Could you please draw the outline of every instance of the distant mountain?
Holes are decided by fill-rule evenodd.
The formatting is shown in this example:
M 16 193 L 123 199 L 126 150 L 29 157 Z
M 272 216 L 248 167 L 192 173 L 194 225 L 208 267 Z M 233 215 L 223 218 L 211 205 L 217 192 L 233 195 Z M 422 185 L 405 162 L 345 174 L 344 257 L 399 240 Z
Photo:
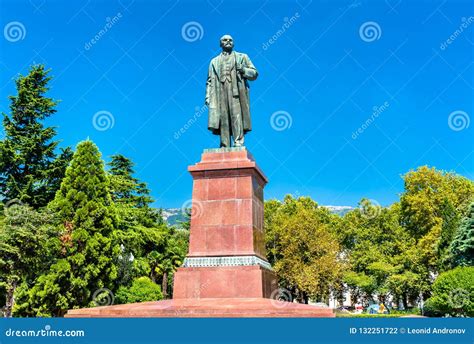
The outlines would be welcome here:
M 179 225 L 181 221 L 182 222 L 185 222 L 187 219 L 186 213 L 180 208 L 166 208 L 162 209 L 162 215 L 164 220 L 170 225 Z
M 179 225 L 180 222 L 185 222 L 187 217 L 183 209 L 179 208 L 164 208 L 162 214 L 165 221 L 170 225 Z M 322 206 L 330 210 L 330 212 L 336 214 L 340 216 L 344 216 L 348 212 L 354 209 L 353 207 L 349 206 L 336 206 L 329 205 L 325 206 Z
M 323 204 L 323 207 L 327 208 L 332 213 L 336 214 L 340 216 L 343 216 L 350 211 L 354 209 L 354 207 L 350 206 L 336 206 L 328 205 L 324 206 Z

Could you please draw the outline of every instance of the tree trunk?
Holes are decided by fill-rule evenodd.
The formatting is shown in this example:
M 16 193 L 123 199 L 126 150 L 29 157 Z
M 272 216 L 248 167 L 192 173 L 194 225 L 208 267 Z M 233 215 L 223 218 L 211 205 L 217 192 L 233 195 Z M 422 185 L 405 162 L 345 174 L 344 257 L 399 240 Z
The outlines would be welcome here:
M 408 308 L 408 303 L 407 296 L 405 293 L 402 298 L 403 304 L 403 305 L 406 311 Z
M 396 294 L 392 300 L 391 305 L 392 303 L 392 309 L 394 304 L 395 304 L 395 306 L 398 310 L 400 302 L 400 297 L 397 295 Z
M 6 294 L 6 303 L 5 314 L 4 316 L 8 318 L 12 317 L 12 311 L 14 304 L 14 293 L 16 289 L 17 285 L 17 281 L 12 281 L 10 285 L 7 287 Z
M 306 292 L 303 292 L 302 295 L 302 299 L 304 304 L 308 304 L 309 300 L 309 298 Z
M 302 291 L 298 291 L 298 293 L 297 302 L 300 303 L 307 304 L 308 302 L 308 297 L 306 292 Z
M 154 282 L 152 283 L 156 283 L 156 275 L 155 268 L 152 267 L 150 274 L 150 279 Z
M 162 290 L 163 298 L 166 299 L 168 298 L 168 273 L 166 272 L 165 271 L 163 275 L 162 286 Z

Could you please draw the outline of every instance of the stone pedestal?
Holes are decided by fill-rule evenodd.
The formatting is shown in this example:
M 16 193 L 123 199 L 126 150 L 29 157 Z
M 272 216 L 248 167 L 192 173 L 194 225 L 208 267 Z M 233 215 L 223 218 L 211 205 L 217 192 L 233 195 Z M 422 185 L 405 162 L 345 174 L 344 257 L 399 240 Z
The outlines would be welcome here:
M 189 252 L 182 267 L 175 274 L 174 281 L 173 300 L 169 300 L 83 309 L 69 310 L 66 317 L 335 317 L 332 309 L 275 300 L 278 296 L 277 281 L 265 254 L 263 219 L 264 214 L 263 189 L 268 181 L 248 151 L 244 148 L 206 150 L 203 154 L 201 162 L 188 168 L 193 177 L 193 188 Z
M 265 254 L 263 220 L 263 188 L 268 181 L 246 148 L 230 148 L 224 149 L 207 150 L 203 153 L 201 162 L 188 168 L 193 177 L 193 190 L 189 252 L 183 267 L 175 273 L 174 288 L 174 298 L 220 298 L 271 297 L 272 293 L 277 287 L 277 281 Z

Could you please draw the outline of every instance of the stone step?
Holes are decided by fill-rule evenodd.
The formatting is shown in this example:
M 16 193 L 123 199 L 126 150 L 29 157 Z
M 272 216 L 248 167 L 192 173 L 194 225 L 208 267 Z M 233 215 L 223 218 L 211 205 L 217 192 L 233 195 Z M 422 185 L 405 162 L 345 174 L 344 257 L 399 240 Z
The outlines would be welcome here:
M 293 303 L 261 298 L 213 298 L 211 299 L 179 299 L 139 303 L 123 305 L 117 305 L 71 310 L 67 313 L 66 317 L 152 317 L 201 317 L 205 318 L 216 317 L 247 317 L 251 318 L 256 317 L 334 317 L 335 315 L 332 309 L 303 304 Z

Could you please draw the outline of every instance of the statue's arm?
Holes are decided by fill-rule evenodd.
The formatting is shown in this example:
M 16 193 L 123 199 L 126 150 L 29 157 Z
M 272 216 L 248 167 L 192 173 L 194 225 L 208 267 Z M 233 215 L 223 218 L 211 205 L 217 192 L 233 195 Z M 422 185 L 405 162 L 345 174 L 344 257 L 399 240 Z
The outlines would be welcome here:
M 205 104 L 208 105 L 209 105 L 210 101 L 210 95 L 212 84 L 212 63 L 210 63 L 208 71 L 208 75 L 206 83 L 206 87 Z
M 258 72 L 248 56 L 245 54 L 243 57 L 243 69 L 242 67 L 243 73 L 243 77 L 251 81 L 256 80 L 258 76 Z

